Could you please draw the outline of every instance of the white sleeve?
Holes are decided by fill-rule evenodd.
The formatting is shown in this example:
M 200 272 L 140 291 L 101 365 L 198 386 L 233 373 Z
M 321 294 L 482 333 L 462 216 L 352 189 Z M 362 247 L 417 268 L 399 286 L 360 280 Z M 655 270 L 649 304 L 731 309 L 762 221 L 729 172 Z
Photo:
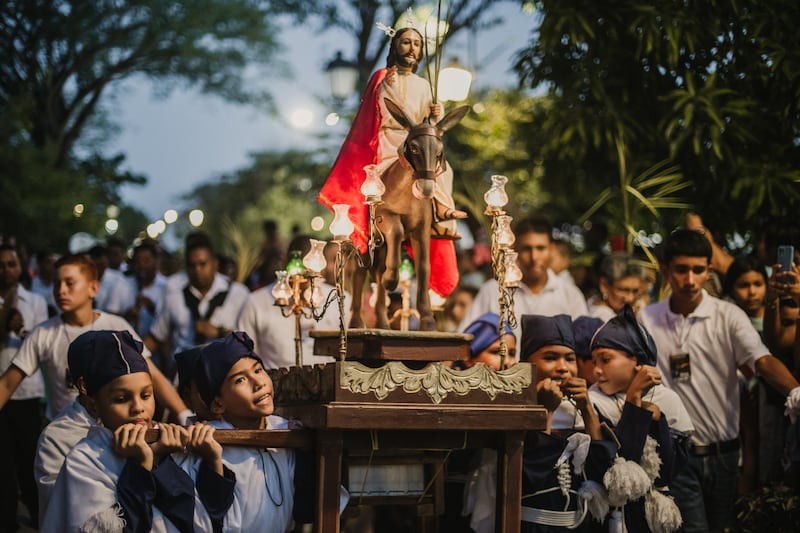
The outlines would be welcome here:
M 737 366 L 741 367 L 744 365 L 754 368 L 755 362 L 762 357 L 770 354 L 770 350 L 764 344 L 759 334 L 755 329 L 744 311 L 736 307 L 731 304 L 729 311 L 729 330 L 731 337 L 731 345 L 733 349 Z
M 41 328 L 36 328 L 26 337 L 17 353 L 13 358 L 11 363 L 22 371 L 27 376 L 31 376 L 38 369 L 41 362 L 38 354 L 43 353 L 41 343 L 42 341 Z

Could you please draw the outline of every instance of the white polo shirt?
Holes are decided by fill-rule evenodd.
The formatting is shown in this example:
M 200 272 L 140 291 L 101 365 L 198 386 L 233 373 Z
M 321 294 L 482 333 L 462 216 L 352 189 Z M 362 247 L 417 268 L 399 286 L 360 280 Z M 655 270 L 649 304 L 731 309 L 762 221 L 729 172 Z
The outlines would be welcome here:
M 47 303 L 44 298 L 25 289 L 22 285 L 17 284 L 17 299 L 16 308 L 23 317 L 23 336 L 34 329 L 36 325 L 48 319 Z M 25 400 L 45 397 L 45 386 L 41 371 L 37 371 L 22 381 L 10 399 L 15 400 Z M 0 351 L 0 375 L 7 370 L 23 343 L 23 338 L 11 331 L 5 344 Z M 4 305 L 4 299 L 0 296 L 0 306 Z
M 248 296 L 237 322 L 236 329 L 246 332 L 254 341 L 254 351 L 260 356 L 265 367 L 269 369 L 294 366 L 296 361 L 294 344 L 295 322 L 293 317 L 286 318 L 282 315 L 280 307 L 274 305 L 275 300 L 272 294 L 274 283 L 255 291 Z M 330 357 L 313 355 L 314 339 L 308 334 L 312 329 L 329 330 L 339 330 L 339 314 L 338 305 L 334 301 L 319 322 L 300 317 L 303 366 L 332 362 L 336 359 Z M 322 292 L 327 296 L 333 287 L 327 284 L 322 284 Z M 346 301 L 346 308 L 350 304 Z
M 52 420 L 77 397 L 77 391 L 68 380 L 68 361 L 67 354 L 70 343 L 83 333 L 92 330 L 128 330 L 135 339 L 142 341 L 127 321 L 118 316 L 95 310 L 96 320 L 91 324 L 80 327 L 65 324 L 59 315 L 39 324 L 26 338 L 12 363 L 28 376 L 32 375 L 42 365 L 46 376 L 49 394 L 46 410 L 47 419 Z M 145 346 L 143 353 L 147 358 L 151 355 Z
M 94 301 L 94 307 L 99 310 L 120 315 L 124 314 L 128 309 L 134 305 L 136 296 L 136 291 L 129 278 L 119 271 L 111 268 L 106 268 L 100 281 L 98 291 Z
M 663 384 L 677 393 L 689 413 L 695 429 L 692 439 L 696 444 L 707 444 L 735 439 L 739 433 L 739 387 L 736 370 L 743 365 L 753 368 L 757 359 L 770 353 L 745 313 L 735 305 L 713 297 L 703 290 L 701 302 L 693 312 L 685 317 L 670 310 L 668 299 L 646 306 L 639 314 L 639 320 L 654 338 L 658 351 L 658 368 L 662 375 Z M 670 355 L 689 354 L 689 375 L 682 378 L 673 377 L 670 367 Z
M 187 284 L 179 285 L 169 278 L 163 297 L 157 308 L 155 318 L 149 332 L 157 341 L 169 343 L 173 353 L 195 346 L 195 328 L 189 307 L 187 307 L 183 291 Z M 208 320 L 216 327 L 223 327 L 229 330 L 233 330 L 240 311 L 249 294 L 248 290 L 245 286 L 235 282 L 231 282 L 224 276 L 217 273 L 209 291 L 203 296 L 195 288 L 190 286 L 189 290 L 199 299 L 198 310 L 201 315 L 205 314 L 209 307 L 211 300 L 221 292 L 228 291 L 225 301 L 213 311 Z
M 525 314 L 533 314 L 545 316 L 553 316 L 561 314 L 570 315 L 574 319 L 588 314 L 586 301 L 580 290 L 574 285 L 566 282 L 555 274 L 552 270 L 548 269 L 548 279 L 544 288 L 538 293 L 534 295 L 525 283 L 521 283 L 514 293 L 515 313 L 518 323 L 521 316 Z M 463 331 L 476 319 L 483 314 L 489 312 L 499 313 L 498 297 L 499 293 L 499 285 L 495 279 L 490 279 L 482 286 L 469 310 L 459 326 L 457 331 Z M 518 340 L 521 338 L 521 330 L 519 326 L 514 330 Z

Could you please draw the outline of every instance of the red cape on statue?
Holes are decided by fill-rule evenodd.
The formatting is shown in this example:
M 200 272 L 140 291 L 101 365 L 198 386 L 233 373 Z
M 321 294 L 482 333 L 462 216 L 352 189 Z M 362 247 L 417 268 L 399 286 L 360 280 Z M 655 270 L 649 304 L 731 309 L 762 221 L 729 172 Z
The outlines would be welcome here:
M 318 196 L 318 200 L 330 209 L 335 204 L 346 204 L 350 206 L 349 215 L 355 227 L 351 239 L 362 253 L 367 252 L 368 238 L 368 208 L 364 203 L 360 189 L 365 177 L 363 167 L 377 162 L 378 131 L 380 126 L 379 86 L 389 70 L 384 68 L 378 71 L 371 77 L 355 119 L 329 175 Z M 438 240 L 432 239 L 430 247 L 431 269 L 430 288 L 443 297 L 448 296 L 458 284 L 459 276 L 454 244 L 452 240 Z M 410 246 L 406 246 L 407 251 L 411 254 Z

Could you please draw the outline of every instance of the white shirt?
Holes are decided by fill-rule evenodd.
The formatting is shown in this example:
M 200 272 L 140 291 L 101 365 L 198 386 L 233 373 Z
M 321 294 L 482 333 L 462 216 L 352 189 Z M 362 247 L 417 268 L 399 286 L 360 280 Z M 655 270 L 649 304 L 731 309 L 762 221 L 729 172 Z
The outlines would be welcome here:
M 195 346 L 195 327 L 190 310 L 186 304 L 183 291 L 186 284 L 180 285 L 169 278 L 165 292 L 156 311 L 156 316 L 149 333 L 160 342 L 168 342 L 173 353 Z M 208 319 L 212 325 L 230 330 L 234 329 L 238 315 L 249 294 L 248 288 L 238 283 L 231 282 L 224 276 L 217 272 L 211 287 L 203 297 L 195 288 L 190 286 L 189 290 L 199 299 L 198 310 L 202 316 L 209 308 L 210 301 L 220 292 L 229 291 L 223 304 L 216 308 Z
M 699 306 L 687 317 L 671 312 L 668 299 L 646 306 L 639 314 L 639 320 L 654 338 L 658 351 L 658 368 L 661 373 L 664 385 L 676 392 L 687 409 L 695 429 L 692 439 L 696 444 L 707 444 L 735 439 L 739 433 L 739 414 L 740 406 L 737 370 L 742 364 L 753 368 L 757 359 L 770 353 L 743 310 L 734 305 L 711 296 L 704 289 Z M 674 379 L 670 371 L 670 356 L 689 353 L 690 375 L 688 381 Z
M 531 314 L 546 316 L 553 316 L 561 314 L 566 314 L 571 316 L 573 320 L 579 316 L 584 316 L 588 312 L 584 296 L 577 287 L 565 282 L 548 269 L 548 279 L 544 288 L 537 294 L 532 293 L 525 283 L 521 283 L 518 289 L 514 292 L 515 314 L 518 321 L 518 326 L 514 331 L 518 339 L 522 338 L 519 320 L 522 315 Z M 499 287 L 496 279 L 490 279 L 483 285 L 459 326 L 458 330 L 463 331 L 478 317 L 487 312 L 499 313 L 498 297 L 499 293 Z
M 294 344 L 295 326 L 294 317 L 285 318 L 281 313 L 281 308 L 273 304 L 275 300 L 272 294 L 273 284 L 250 293 L 242 309 L 235 328 L 245 332 L 254 340 L 254 351 L 260 356 L 265 367 L 271 369 L 295 366 L 296 361 Z M 301 329 L 302 361 L 304 366 L 336 361 L 333 357 L 313 355 L 314 339 L 308 334 L 312 329 L 329 330 L 339 330 L 339 314 L 338 305 L 334 301 L 319 322 L 301 317 L 300 321 Z M 322 291 L 326 296 L 334 288 L 330 285 L 322 284 Z
M 661 385 L 656 385 L 643 394 L 642 400 L 657 405 L 665 417 L 670 428 L 685 434 L 691 434 L 694 428 L 689 415 L 679 397 L 675 392 Z M 596 382 L 588 390 L 590 400 L 599 413 L 615 426 L 619 424 L 626 399 L 626 391 L 620 392 L 613 395 L 608 395 L 601 391 Z
M 124 314 L 135 302 L 136 292 L 129 279 L 123 274 L 117 270 L 106 268 L 100 281 L 98 291 L 94 301 L 94 307 L 100 310 L 119 315 Z
M 42 430 L 38 440 L 36 457 L 34 463 L 34 477 L 38 488 L 39 504 L 39 520 L 42 521 L 59 473 L 67 455 L 88 433 L 89 429 L 97 424 L 77 398 Z
M 18 284 L 16 308 L 23 317 L 23 336 L 35 328 L 35 326 L 48 319 L 47 303 L 44 298 L 25 289 L 22 285 Z M 9 400 L 25 400 L 45 397 L 45 386 L 41 371 L 36 371 L 22 381 Z M 14 332 L 10 332 L 7 341 L 0 351 L 0 375 L 7 370 L 23 343 L 23 339 Z M 4 305 L 4 299 L 0 296 L 0 306 Z
M 255 531 L 266 533 L 283 533 L 288 530 L 292 522 L 292 512 L 293 508 L 295 455 L 293 450 L 282 448 L 259 448 L 240 446 L 223 446 L 223 462 L 235 475 L 234 501 L 224 519 L 224 531 L 248 533 Z M 185 455 L 182 460 L 175 459 L 184 471 L 196 482 L 201 460 L 195 456 Z M 286 428 L 286 420 L 276 416 L 269 416 L 267 429 Z M 228 421 L 209 421 L 209 424 L 218 429 L 235 429 Z
M 67 354 L 70 343 L 83 333 L 92 330 L 129 330 L 135 339 L 141 340 L 127 321 L 116 315 L 95 311 L 96 318 L 93 323 L 80 327 L 65 324 L 59 315 L 39 324 L 26 338 L 12 363 L 28 376 L 32 375 L 42 364 L 43 366 L 49 390 L 46 417 L 52 420 L 77 397 L 77 390 L 68 383 L 68 363 Z M 147 357 L 151 355 L 145 346 L 143 354 Z
M 609 306 L 602 304 L 593 304 L 589 306 L 589 316 L 603 320 L 603 322 L 607 322 L 613 318 L 614 318 L 618 315 Z
M 149 332 L 155 319 L 155 311 L 158 307 L 163 297 L 167 283 L 167 279 L 162 274 L 157 272 L 152 283 L 140 289 L 138 293 L 153 302 L 154 308 L 152 313 L 144 306 L 139 309 L 138 319 L 135 325 L 138 333 L 143 336 Z M 133 277 L 130 281 L 136 291 L 136 281 Z
M 58 309 L 58 308 L 53 291 L 53 283 L 45 285 L 38 276 L 35 276 L 32 281 L 31 286 L 31 291 L 43 297 L 45 300 L 48 306 L 54 309 Z
M 86 437 L 82 440 L 69 452 L 53 489 L 48 507 L 41 525 L 41 531 L 79 532 L 93 516 L 114 506 L 117 502 L 117 485 L 119 476 L 128 460 L 114 453 L 112 445 L 112 433 L 109 429 L 99 426 L 93 426 Z M 151 532 L 178 532 L 177 528 L 154 506 L 152 510 L 152 525 Z M 196 496 L 194 515 L 194 531 L 211 531 L 211 524 L 203 505 Z

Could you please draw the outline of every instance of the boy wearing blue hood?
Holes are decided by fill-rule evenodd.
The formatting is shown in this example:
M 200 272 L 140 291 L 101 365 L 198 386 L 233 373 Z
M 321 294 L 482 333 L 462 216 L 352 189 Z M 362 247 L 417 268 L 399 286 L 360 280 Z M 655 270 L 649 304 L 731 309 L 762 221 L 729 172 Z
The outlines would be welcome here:
M 100 331 L 80 346 L 88 353 L 82 383 L 88 400 L 87 409 L 102 425 L 91 426 L 88 435 L 69 452 L 55 485 L 43 522 L 42 531 L 176 531 L 211 530 L 213 521 L 202 505 L 195 506 L 195 488 L 190 478 L 175 464 L 170 455 L 188 445 L 209 459 L 212 473 L 198 480 L 198 496 L 201 501 L 215 503 L 214 497 L 225 491 L 232 493 L 232 481 L 222 477 L 221 457 L 213 458 L 212 429 L 196 426 L 188 431 L 179 425 L 161 424 L 158 441 L 152 444 L 145 442 L 146 430 L 154 426 L 155 401 L 148 365 L 142 355 L 142 345 L 126 331 Z
M 620 457 L 604 478 L 611 506 L 620 508 L 628 531 L 673 531 L 681 525 L 680 513 L 673 501 L 662 494 L 673 477 L 687 462 L 686 440 L 693 429 L 691 420 L 678 395 L 661 384 L 661 376 L 656 366 L 656 346 L 650 334 L 638 323 L 631 307 L 626 304 L 620 314 L 610 320 L 597 331 L 591 343 L 597 381 L 589 390 L 589 395 L 602 420 L 612 427 L 620 446 L 618 453 Z M 638 479 L 642 482 L 632 488 L 630 480 Z
M 266 372 L 259 357 L 253 351 L 253 342 L 245 332 L 234 332 L 225 338 L 211 342 L 201 348 L 194 369 L 194 383 L 203 402 L 210 412 L 220 420 L 211 420 L 207 425 L 219 429 L 275 429 L 288 427 L 285 419 L 272 415 L 274 410 L 272 381 Z M 295 453 L 288 449 L 229 446 L 222 450 L 222 462 L 235 473 L 236 482 L 232 504 L 224 518 L 224 531 L 253 531 L 283 533 L 288 530 L 292 522 L 294 483 Z M 198 475 L 198 462 L 191 458 L 181 466 L 194 478 Z

